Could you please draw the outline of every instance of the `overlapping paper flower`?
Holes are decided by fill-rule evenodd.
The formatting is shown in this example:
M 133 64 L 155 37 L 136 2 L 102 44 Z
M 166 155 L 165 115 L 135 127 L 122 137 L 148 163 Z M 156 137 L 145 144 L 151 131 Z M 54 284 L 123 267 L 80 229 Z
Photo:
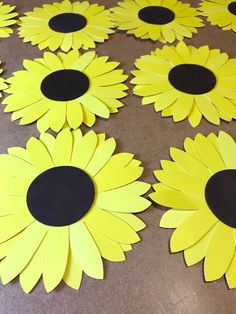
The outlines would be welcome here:
M 194 140 L 186 138 L 184 144 L 184 150 L 173 148 L 170 149 L 170 155 L 174 161 L 162 160 L 161 164 L 163 169 L 153 172 L 160 182 L 153 186 L 155 192 L 150 195 L 153 200 L 160 204 L 171 208 L 163 216 L 159 225 L 164 228 L 176 228 L 170 240 L 170 248 L 172 252 L 184 251 L 185 262 L 189 266 L 195 264 L 204 259 L 204 273 L 206 281 L 211 281 L 219 279 L 225 274 L 228 285 L 231 289 L 236 287 L 236 251 L 235 247 L 236 225 L 236 213 L 235 209 L 236 199 L 236 143 L 230 135 L 224 132 L 220 132 L 218 137 L 213 133 L 206 137 L 201 134 L 197 134 Z
M 149 184 L 137 180 L 141 175 L 143 171 L 139 161 L 134 159 L 132 154 L 126 153 L 114 154 L 116 143 L 113 137 L 105 141 L 105 134 L 97 134 L 91 131 L 83 136 L 80 130 L 70 131 L 64 128 L 55 139 L 52 135 L 45 133 L 41 134 L 39 140 L 33 137 L 27 142 L 26 149 L 19 147 L 10 148 L 7 154 L 0 155 L 0 252 L 1 263 L 0 272 L 3 284 L 7 283 L 19 275 L 20 283 L 25 292 L 31 291 L 42 275 L 46 291 L 52 291 L 63 279 L 70 287 L 78 289 L 80 285 L 83 272 L 89 276 L 98 279 L 103 279 L 103 266 L 102 257 L 111 261 L 121 261 L 125 260 L 124 252 L 132 249 L 132 244 L 141 240 L 136 232 L 144 228 L 144 223 L 132 214 L 144 210 L 150 205 L 149 201 L 140 196 L 149 190 Z
M 86 48 L 95 48 L 95 42 L 104 42 L 113 31 L 114 23 L 109 20 L 109 10 L 104 10 L 104 6 L 100 6 L 97 4 L 91 4 L 87 1 L 80 2 L 78 1 L 72 3 L 70 0 L 65 0 L 61 2 L 55 2 L 52 4 L 44 4 L 43 7 L 36 8 L 31 12 L 27 12 L 24 17 L 20 18 L 20 28 L 19 32 L 20 36 L 24 38 L 24 42 L 30 42 L 34 45 L 38 45 L 39 49 L 42 50 L 48 47 L 52 52 L 60 48 L 67 53 L 71 48 L 75 49 Z
M 127 86 L 121 82 L 126 80 L 127 76 L 123 74 L 123 70 L 117 69 L 119 62 L 109 62 L 107 56 L 98 57 L 94 51 L 84 53 L 82 56 L 78 51 L 73 50 L 68 53 L 60 53 L 56 54 L 49 52 L 44 52 L 44 58 L 24 61 L 25 70 L 15 72 L 12 77 L 7 80 L 11 85 L 6 91 L 12 94 L 5 99 L 3 103 L 7 105 L 5 109 L 6 112 L 13 112 L 12 120 L 21 119 L 19 124 L 27 124 L 37 121 L 37 127 L 42 133 L 49 128 L 57 132 L 67 125 L 74 129 L 84 123 L 88 126 L 92 126 L 95 122 L 97 116 L 105 118 L 109 118 L 110 114 L 117 112 L 119 107 L 124 105 L 118 100 L 126 95 Z
M 13 31 L 11 27 L 12 25 L 16 24 L 17 20 L 15 17 L 18 16 L 18 13 L 14 12 L 15 6 L 12 6 L 8 4 L 4 4 L 4 2 L 0 2 L 0 38 L 5 38 L 10 36 L 13 32 Z
M 198 126 L 203 116 L 210 122 L 219 126 L 221 120 L 230 121 L 236 117 L 236 59 L 229 59 L 228 53 L 224 53 L 217 49 L 211 49 L 207 46 L 203 46 L 198 48 L 191 46 L 187 46 L 183 41 L 174 46 L 165 46 L 161 49 L 158 48 L 149 55 L 142 56 L 137 60 L 135 64 L 138 69 L 132 72 L 135 77 L 131 82 L 137 85 L 134 89 L 135 94 L 143 97 L 142 102 L 143 105 L 153 103 L 156 111 L 161 111 L 163 116 L 173 116 L 174 122 L 178 122 L 187 118 L 193 127 Z
M 207 19 L 212 25 L 216 25 L 223 29 L 224 30 L 232 30 L 236 33 L 236 1 L 226 0 L 203 0 L 200 5 L 200 11 L 202 11 L 202 15 L 207 17 Z
M 198 17 L 199 12 L 189 4 L 174 0 L 125 0 L 121 2 L 118 2 L 118 6 L 111 9 L 112 12 L 111 17 L 114 22 L 118 25 L 118 29 L 127 31 L 127 33 L 143 39 L 151 39 L 155 41 L 159 40 L 164 43 L 171 43 L 176 40 L 182 40 L 184 37 L 191 38 L 193 33 L 197 33 L 197 28 L 204 26 L 201 19 Z

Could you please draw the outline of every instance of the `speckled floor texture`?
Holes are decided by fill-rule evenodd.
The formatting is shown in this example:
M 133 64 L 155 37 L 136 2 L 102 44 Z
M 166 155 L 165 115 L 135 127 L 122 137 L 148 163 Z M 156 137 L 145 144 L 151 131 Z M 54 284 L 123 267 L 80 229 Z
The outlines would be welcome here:
M 105 262 L 105 280 L 100 281 L 84 276 L 80 291 L 73 290 L 62 283 L 56 290 L 49 294 L 45 292 L 41 281 L 31 293 L 27 296 L 19 286 L 18 279 L 5 286 L 0 285 L 0 314 L 45 314 L 134 314 L 189 313 L 193 314 L 218 313 L 235 313 L 236 307 L 236 290 L 228 290 L 224 279 L 211 283 L 205 283 L 203 277 L 202 262 L 190 268 L 186 267 L 182 254 L 169 254 L 169 237 L 173 231 L 158 228 L 159 221 L 164 209 L 157 206 L 151 206 L 148 210 L 140 215 L 147 225 L 146 229 L 141 232 L 142 241 L 135 245 L 133 251 L 127 253 L 127 261 L 119 263 Z M 141 99 L 133 95 L 130 83 L 129 96 L 123 100 L 126 106 L 108 120 L 98 119 L 93 130 L 106 133 L 116 138 L 118 143 L 118 151 L 125 151 L 132 152 L 142 161 L 145 168 L 143 179 L 151 183 L 155 182 L 152 171 L 160 167 L 159 160 L 164 159 L 169 159 L 169 146 L 182 147 L 183 141 L 186 136 L 193 136 L 198 132 L 205 134 L 212 132 L 217 132 L 221 129 L 227 131 L 236 137 L 236 122 L 228 123 L 221 122 L 221 127 L 216 127 L 203 120 L 198 128 L 193 129 L 187 121 L 174 124 L 171 118 L 161 118 L 160 113 L 155 113 L 152 105 L 146 106 L 141 106 Z M 142 54 L 146 54 L 163 45 L 146 40 L 142 41 L 121 32 L 115 32 L 108 41 L 97 46 L 97 52 L 101 55 L 109 55 L 111 59 L 119 61 L 127 74 L 134 68 L 134 60 Z M 33 58 L 43 56 L 38 48 L 25 43 L 18 37 L 15 26 L 15 33 L 9 38 L 0 41 L 0 58 L 3 63 L 5 79 L 13 72 L 22 69 L 22 61 L 26 58 Z M 0 111 L 0 150 L 4 153 L 9 146 L 24 146 L 29 137 L 38 133 L 35 125 L 25 126 L 19 126 L 17 122 L 10 122 L 10 114 L 3 114 L 3 105 Z M 206 27 L 201 29 L 191 40 L 185 40 L 186 44 L 201 45 L 207 44 L 212 48 L 220 48 L 226 52 L 232 57 L 236 57 L 235 41 L 236 35 L 230 31 L 223 31 L 207 23 Z M 8 4 L 17 5 L 18 12 L 22 13 L 42 4 L 53 2 L 49 0 L 7 0 Z M 116 0 L 90 0 L 91 4 L 97 2 L 110 8 L 116 4 Z M 197 6 L 199 1 L 192 1 L 192 5 Z

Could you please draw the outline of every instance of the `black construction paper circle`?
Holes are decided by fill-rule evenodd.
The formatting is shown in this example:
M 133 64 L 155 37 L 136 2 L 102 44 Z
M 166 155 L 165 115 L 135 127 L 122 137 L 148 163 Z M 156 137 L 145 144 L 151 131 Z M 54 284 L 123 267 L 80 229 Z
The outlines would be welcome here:
M 78 168 L 70 166 L 62 166 L 60 167 L 56 167 L 49 169 L 37 176 L 30 186 L 27 193 L 27 203 L 29 211 L 35 219 L 44 224 L 52 226 L 64 226 L 72 224 L 81 219 L 90 209 L 93 203 L 95 195 L 95 188 L 92 180 L 89 175 L 82 170 Z
M 182 92 L 190 94 L 202 94 L 206 93 L 210 91 L 215 87 L 216 83 L 216 78 L 214 74 L 208 69 L 202 66 L 195 64 L 180 64 L 171 69 L 169 73 L 169 80 L 173 87 Z
M 232 2 L 228 5 L 228 8 L 229 12 L 235 15 L 236 15 L 236 1 Z
M 60 101 L 69 101 L 77 98 L 83 95 L 89 88 L 89 79 L 84 73 L 77 70 L 65 69 L 66 70 L 61 70 L 53 72 L 44 78 L 41 84 L 41 90 L 45 97 L 53 100 Z
M 216 217 L 225 224 L 231 227 L 236 228 L 236 169 L 228 169 L 216 173 L 209 179 L 205 188 L 205 198 L 208 205 L 211 210 Z
M 159 25 L 163 25 L 169 23 L 174 20 L 175 16 L 174 12 L 169 9 L 165 7 L 159 6 L 149 6 L 145 7 L 139 11 L 138 16 L 141 20 L 147 23 L 152 24 Z
M 87 22 L 86 18 L 82 15 L 74 13 L 63 13 L 55 16 L 50 19 L 48 24 L 51 29 L 57 32 L 65 33 L 69 33 L 77 31 L 82 29 L 86 26 Z

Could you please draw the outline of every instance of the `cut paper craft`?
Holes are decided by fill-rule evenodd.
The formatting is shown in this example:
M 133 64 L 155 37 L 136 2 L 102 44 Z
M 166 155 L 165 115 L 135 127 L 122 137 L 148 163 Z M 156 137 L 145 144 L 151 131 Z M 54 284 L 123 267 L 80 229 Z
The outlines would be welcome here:
M 91 48 L 95 48 L 95 42 L 104 42 L 113 31 L 114 23 L 109 20 L 109 11 L 104 9 L 104 6 L 100 6 L 97 4 L 91 4 L 87 1 L 81 2 L 77 1 L 73 3 L 69 0 L 65 0 L 60 3 L 58 1 L 51 4 L 44 4 L 43 7 L 37 8 L 30 12 L 25 13 L 25 16 L 20 18 L 20 24 L 19 35 L 26 42 L 31 42 L 32 45 L 38 45 L 39 49 L 42 50 L 48 47 L 51 51 L 55 51 L 60 48 L 67 53 L 71 48 L 76 50 L 81 48 L 86 49 Z
M 236 213 L 235 209 L 236 197 L 236 144 L 233 138 L 228 134 L 221 131 L 218 136 L 212 133 L 206 137 L 199 133 L 192 139 L 187 137 L 184 142 L 184 150 L 173 148 L 170 149 L 170 154 L 173 161 L 165 160 L 161 160 L 162 170 L 153 171 L 159 183 L 153 185 L 155 192 L 150 194 L 151 199 L 160 204 L 171 208 L 161 217 L 160 226 L 164 228 L 176 228 L 170 239 L 170 246 L 171 252 L 175 252 L 184 251 L 184 258 L 188 266 L 194 265 L 204 259 L 204 275 L 206 281 L 213 281 L 219 279 L 225 275 L 229 288 L 236 288 L 236 253 L 235 246 L 236 224 Z
M 159 40 L 164 43 L 172 43 L 176 40 L 183 40 L 184 37 L 191 38 L 193 33 L 197 33 L 197 28 L 204 26 L 201 19 L 198 17 L 199 12 L 189 4 L 174 0 L 126 0 L 122 2 L 118 2 L 118 6 L 111 9 L 111 19 L 117 24 L 118 29 L 126 31 L 128 34 L 132 34 L 141 39 L 151 39 L 155 41 Z
M 0 272 L 2 283 L 6 284 L 19 275 L 20 284 L 25 292 L 29 293 L 42 277 L 46 291 L 50 292 L 63 280 L 66 284 L 75 289 L 79 289 L 83 273 L 95 279 L 102 279 L 104 274 L 102 257 L 110 261 L 116 262 L 125 260 L 124 252 L 132 249 L 132 245 L 140 240 L 137 232 L 143 229 L 145 225 L 139 218 L 132 214 L 143 211 L 150 206 L 150 202 L 141 196 L 149 190 L 150 185 L 138 180 L 144 170 L 131 153 L 114 153 L 117 144 L 113 138 L 105 139 L 105 134 L 97 134 L 91 131 L 83 136 L 79 129 L 70 131 L 67 127 L 55 137 L 43 132 L 38 139 L 32 136 L 27 143 L 26 148 L 16 147 L 9 148 L 8 154 L 0 154 L 0 175 L 1 179 L 0 194 L 0 255 L 1 263 Z
M 192 126 L 195 127 L 199 125 L 203 116 L 207 120 L 216 125 L 220 125 L 220 119 L 230 121 L 236 118 L 236 59 L 229 59 L 229 56 L 218 49 L 211 49 L 207 46 L 202 46 L 198 48 L 191 46 L 187 46 L 183 41 L 174 46 L 165 46 L 161 49 L 158 48 L 149 55 L 142 56 L 134 63 L 138 69 L 131 72 L 136 77 L 130 82 L 136 85 L 133 90 L 135 94 L 143 97 L 142 102 L 143 105 L 154 103 L 155 112 L 161 112 L 163 117 L 173 116 L 174 122 L 178 122 L 187 118 Z
M 20 124 L 24 125 L 37 121 L 37 126 L 40 132 L 44 132 L 50 128 L 54 131 L 58 132 L 64 127 L 68 126 L 71 128 L 76 129 L 83 123 L 90 127 L 94 124 L 97 116 L 104 118 L 109 118 L 110 114 L 118 112 L 118 108 L 124 106 L 119 99 L 127 96 L 124 91 L 128 89 L 124 82 L 127 78 L 122 69 L 115 69 L 119 66 L 119 62 L 109 62 L 107 56 L 98 57 L 94 51 L 87 52 L 82 55 L 76 50 L 71 50 L 68 54 L 60 53 L 56 54 L 49 52 L 44 52 L 44 58 L 29 60 L 24 60 L 23 64 L 25 69 L 14 73 L 12 77 L 7 80 L 11 86 L 5 92 L 12 94 L 5 99 L 3 103 L 7 105 L 5 109 L 6 112 L 13 112 L 12 116 L 12 120 L 21 119 Z
M 4 4 L 3 2 L 0 2 L 0 38 L 6 38 L 10 36 L 13 32 L 11 26 L 17 23 L 17 19 L 14 18 L 19 15 L 17 14 L 19 13 L 14 12 L 15 6 L 12 6 L 8 4 Z
M 232 30 L 236 33 L 236 1 L 220 0 L 209 0 L 207 1 L 205 0 L 201 2 L 199 10 L 202 12 L 202 15 L 207 17 L 207 21 L 209 21 L 212 25 L 216 25 L 224 30 Z
M 6 83 L 5 78 L 4 80 L 1 76 L 0 78 L 0 98 L 2 98 L 2 95 L 1 91 L 5 90 L 9 87 L 8 86 Z M 1 60 L 0 62 L 0 75 L 2 74 L 3 70 L 1 67 Z

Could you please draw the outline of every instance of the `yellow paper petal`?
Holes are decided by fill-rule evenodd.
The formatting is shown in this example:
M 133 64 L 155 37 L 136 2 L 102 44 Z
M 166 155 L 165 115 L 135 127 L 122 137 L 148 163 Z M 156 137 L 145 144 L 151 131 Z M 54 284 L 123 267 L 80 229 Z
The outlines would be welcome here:
M 40 244 L 46 234 L 47 228 L 44 226 L 35 222 L 25 230 L 22 234 L 14 243 L 6 257 L 2 263 L 1 268 L 1 275 L 2 283 L 5 284 L 13 279 L 25 268 Z M 17 264 L 16 262 L 17 259 Z
M 83 271 L 88 275 L 94 278 L 99 279 L 103 279 L 103 265 L 100 253 L 93 239 L 84 223 L 85 222 L 80 221 L 70 226 L 70 242 L 72 251 L 75 258 L 78 262 Z M 79 240 L 83 238 L 83 241 Z
M 217 171 L 219 171 L 225 169 L 225 165 L 221 157 L 215 148 L 207 138 L 200 134 L 196 134 L 198 135 L 195 138 L 195 144 L 198 151 L 202 159 L 205 164 L 213 173 Z
M 180 225 L 190 216 L 195 212 L 191 210 L 180 210 L 170 209 L 172 210 L 168 210 L 162 217 L 160 223 L 160 227 L 165 228 L 176 228 Z
M 87 217 L 86 219 L 86 223 L 88 226 L 93 228 L 98 232 L 112 240 L 115 241 L 125 244 L 130 244 L 135 243 L 139 241 L 139 238 L 135 231 L 127 224 L 121 220 L 110 213 L 107 212 L 99 209 L 94 209 L 92 214 Z
M 135 212 L 139 212 L 143 211 L 150 206 L 150 202 L 142 197 L 137 196 L 126 193 L 118 190 L 113 190 L 104 192 L 98 194 L 96 202 L 96 206 L 105 210 L 123 213 Z
M 19 278 L 20 280 L 20 284 L 25 293 L 29 293 L 32 290 L 39 280 L 42 274 L 43 270 L 43 266 L 44 248 L 44 241 L 42 241 L 39 247 L 32 257 L 30 261 L 26 267 L 20 274 Z
M 69 165 L 71 160 L 72 144 L 72 136 L 70 131 L 68 130 L 70 129 L 64 129 L 57 135 L 54 146 L 53 151 L 53 160 L 56 166 L 60 166 Z
M 190 247 L 184 250 L 184 256 L 186 264 L 189 266 L 193 265 L 197 263 L 203 259 L 206 255 L 209 245 L 211 242 L 216 229 L 218 226 L 218 224 L 216 224 L 207 232 L 205 236 L 204 236 L 197 242 Z
M 62 280 L 65 270 L 67 262 L 69 245 L 69 234 L 68 227 L 56 227 L 50 229 L 47 234 L 44 241 L 45 241 L 44 246 L 45 246 L 44 250 L 43 267 L 43 279 L 46 290 L 48 292 L 52 291 L 60 282 Z
M 66 269 L 64 274 L 63 279 L 67 285 L 74 289 L 79 289 L 82 279 L 82 270 L 77 261 L 76 260 L 75 256 L 72 253 L 71 249 L 70 248 L 69 252 Z
M 116 262 L 125 260 L 125 256 L 121 247 L 117 242 L 113 241 L 97 232 L 92 228 L 90 227 L 88 227 L 89 230 L 94 239 L 95 242 L 99 250 L 102 257 L 108 260 Z
M 71 165 L 83 169 L 87 168 L 86 167 L 93 155 L 97 145 L 97 138 L 96 134 L 92 131 L 90 131 L 83 137 L 77 142 L 74 143 L 71 160 Z
M 234 230 L 231 228 L 221 223 L 220 222 L 214 234 L 211 242 L 207 251 L 205 260 L 204 265 L 204 273 L 206 281 L 210 281 L 215 280 L 223 276 L 227 269 L 232 259 L 235 249 L 235 245 Z
M 42 142 L 33 137 L 31 137 L 31 138 L 27 143 L 27 149 L 31 162 L 39 172 L 42 172 L 54 166 L 54 164 L 46 148 Z
M 236 146 L 235 142 L 232 137 L 228 134 L 222 131 L 219 134 L 218 141 L 221 155 L 227 168 L 232 169 L 236 169 L 236 161 L 234 157 L 235 155 L 236 157 Z
M 209 211 L 205 210 L 201 210 L 194 213 L 181 224 L 174 232 L 171 238 L 170 244 L 171 252 L 175 252 L 183 250 L 191 246 L 207 233 L 210 228 L 217 222 L 217 218 Z
M 108 161 L 112 155 L 115 149 L 116 145 L 115 139 L 111 138 L 109 139 L 97 147 L 86 169 L 92 176 L 95 176 L 99 171 Z

